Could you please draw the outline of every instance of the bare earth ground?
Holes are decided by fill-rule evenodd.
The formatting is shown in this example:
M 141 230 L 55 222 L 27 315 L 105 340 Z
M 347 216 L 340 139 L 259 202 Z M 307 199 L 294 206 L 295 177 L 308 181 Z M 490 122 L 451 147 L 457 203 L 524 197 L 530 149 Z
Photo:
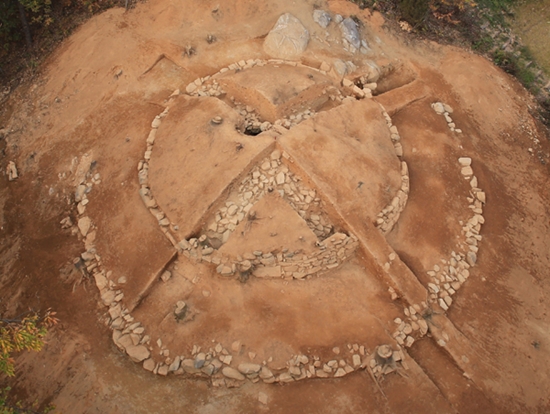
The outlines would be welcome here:
M 12 315 L 28 308 L 55 308 L 61 321 L 42 353 L 19 355 L 15 379 L 0 378 L 0 384 L 11 384 L 15 398 L 28 402 L 53 403 L 59 413 L 210 413 L 273 412 L 352 413 L 544 413 L 549 411 L 550 327 L 548 321 L 550 250 L 549 174 L 547 133 L 530 117 L 533 101 L 518 83 L 484 59 L 461 50 L 430 43 L 416 43 L 386 31 L 381 16 L 358 10 L 348 2 L 334 1 L 321 5 L 334 13 L 359 16 L 365 23 L 363 30 L 379 64 L 397 68 L 379 81 L 379 95 L 373 99 L 383 104 L 399 130 L 412 184 L 407 205 L 387 241 L 424 287 L 429 281 L 425 273 L 454 250 L 461 220 L 466 220 L 468 182 L 462 179 L 456 160 L 465 154 L 473 159 L 474 172 L 487 196 L 478 262 L 467 282 L 456 295 L 447 316 L 467 340 L 460 365 L 428 335 L 407 350 L 413 365 L 407 375 L 390 374 L 377 386 L 364 369 L 341 378 L 306 380 L 283 385 L 247 382 L 239 388 L 214 387 L 205 380 L 150 374 L 115 348 L 94 281 L 81 283 L 70 262 L 82 252 L 82 243 L 68 230 L 61 230 L 59 222 L 68 215 L 76 219 L 71 161 L 87 152 L 93 156 L 102 182 L 93 187 L 87 212 L 97 226 L 96 247 L 106 267 L 130 281 L 124 296 L 136 299 L 175 252 L 139 198 L 136 165 L 142 157 L 149 125 L 173 90 L 241 59 L 267 58 L 261 47 L 264 37 L 282 12 L 290 12 L 299 18 L 314 35 L 302 60 L 313 67 L 339 54 L 342 59 L 361 59 L 314 39 L 321 31 L 311 18 L 314 2 L 273 1 L 262 5 L 246 0 L 219 5 L 214 2 L 155 0 L 127 12 L 116 8 L 92 19 L 63 44 L 50 59 L 39 82 L 19 88 L 2 109 L 0 124 L 6 131 L 1 169 L 14 159 L 22 177 L 12 182 L 1 180 L 0 312 Z M 170 265 L 174 275 L 167 283 L 156 283 L 134 313 L 152 336 L 170 333 L 170 346 L 183 354 L 196 344 L 244 342 L 243 361 L 250 350 L 281 365 L 291 354 L 311 352 L 329 358 L 332 347 L 360 341 L 370 349 L 390 340 L 394 318 L 402 314 L 402 302 L 390 300 L 385 280 L 373 258 L 388 250 L 381 235 L 369 233 L 375 215 L 391 198 L 396 186 L 398 162 L 388 157 L 388 148 L 368 139 L 383 134 L 370 101 L 343 105 L 300 124 L 277 140 L 277 145 L 293 154 L 296 171 L 304 171 L 324 194 L 342 225 L 372 244 L 335 271 L 307 281 L 250 279 L 245 285 L 218 277 L 210 266 L 180 259 Z M 227 184 L 274 142 L 270 135 L 246 136 L 234 131 L 230 111 L 209 97 L 198 105 L 184 95 L 159 130 L 166 139 L 157 143 L 151 165 L 153 181 L 168 215 L 180 225 L 181 237 L 193 233 Z M 275 196 L 255 206 L 265 220 L 249 233 L 265 244 L 314 239 L 295 212 Z M 200 141 L 209 131 L 188 129 L 201 120 L 184 118 L 195 104 L 206 120 L 223 111 L 225 134 L 217 141 Z M 170 304 L 183 297 L 197 313 L 191 323 L 180 325 L 170 318 Z M 438 100 L 454 107 L 452 118 L 464 133 L 451 134 L 445 121 L 429 107 Z M 250 247 L 239 241 L 237 230 L 223 248 L 235 254 Z M 268 238 L 283 217 L 293 217 L 278 229 L 289 239 Z M 534 138 L 541 140 L 535 155 L 529 153 Z M 267 406 L 258 402 L 259 391 L 268 395 Z M 182 51 L 192 45 L 197 53 L 189 58 Z M 207 34 L 215 34 L 217 43 L 206 43 Z M 245 147 L 236 154 L 235 140 Z M 188 154 L 194 149 L 200 158 Z

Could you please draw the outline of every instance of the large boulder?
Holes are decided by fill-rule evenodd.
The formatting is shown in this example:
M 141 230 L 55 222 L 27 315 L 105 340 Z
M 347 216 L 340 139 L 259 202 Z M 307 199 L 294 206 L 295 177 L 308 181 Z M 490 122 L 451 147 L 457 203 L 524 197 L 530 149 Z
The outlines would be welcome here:
M 298 58 L 305 50 L 309 41 L 310 36 L 308 31 L 298 19 L 289 12 L 280 16 L 272 30 L 268 33 L 263 46 L 265 52 L 272 57 L 277 58 L 290 60 Z
M 354 20 L 350 18 L 345 18 L 340 24 L 340 28 L 342 32 L 343 39 L 344 39 L 351 45 L 357 49 L 361 48 L 361 41 L 358 29 L 357 24 Z

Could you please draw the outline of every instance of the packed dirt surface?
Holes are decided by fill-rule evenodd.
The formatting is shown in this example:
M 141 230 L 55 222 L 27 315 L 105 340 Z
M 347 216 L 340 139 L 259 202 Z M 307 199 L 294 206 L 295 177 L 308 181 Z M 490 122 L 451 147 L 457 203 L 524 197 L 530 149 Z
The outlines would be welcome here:
M 199 1 L 152 0 L 131 10 L 113 9 L 91 19 L 55 51 L 37 81 L 15 91 L 0 112 L 3 181 L 0 187 L 0 316 L 10 317 L 28 309 L 55 309 L 61 322 L 51 333 L 43 352 L 17 355 L 15 378 L 0 377 L 0 385 L 11 385 L 13 398 L 44 407 L 52 403 L 58 413 L 295 413 L 544 413 L 549 411 L 550 325 L 549 321 L 550 210 L 548 131 L 534 120 L 535 102 L 516 81 L 483 58 L 459 49 L 418 41 L 388 30 L 381 15 L 363 11 L 346 1 L 272 1 L 265 4 L 244 0 L 223 4 Z

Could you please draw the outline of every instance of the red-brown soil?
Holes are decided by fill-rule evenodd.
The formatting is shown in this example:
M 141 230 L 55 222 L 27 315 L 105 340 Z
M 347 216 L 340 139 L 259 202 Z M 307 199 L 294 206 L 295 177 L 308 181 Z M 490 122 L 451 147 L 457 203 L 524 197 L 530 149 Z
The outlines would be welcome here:
M 360 18 L 373 55 L 352 55 L 324 41 L 325 33 L 311 18 L 314 2 L 275 1 L 264 4 L 241 0 L 226 5 L 211 2 L 155 0 L 128 11 L 113 9 L 91 19 L 58 49 L 34 84 L 21 86 L 2 108 L 2 169 L 15 160 L 21 177 L 14 181 L 0 180 L 0 314 L 12 316 L 28 308 L 57 310 L 60 321 L 42 352 L 17 355 L 15 379 L 0 377 L 0 385 L 11 385 L 14 398 L 43 407 L 52 402 L 59 413 L 246 413 L 250 412 L 375 413 L 541 413 L 549 411 L 550 329 L 549 323 L 550 213 L 548 133 L 530 116 L 534 101 L 517 82 L 482 58 L 455 48 L 417 42 L 387 30 L 380 15 L 371 15 L 342 0 L 315 5 L 336 13 Z M 301 62 L 317 68 L 321 61 L 374 59 L 384 69 L 377 95 L 371 100 L 347 102 L 301 123 L 282 136 L 270 132 L 248 137 L 235 128 L 241 120 L 228 103 L 212 98 L 178 97 L 159 130 L 150 169 L 151 190 L 177 229 L 179 239 L 198 233 L 247 171 L 276 147 L 290 154 L 289 168 L 321 193 L 326 212 L 338 230 L 357 235 L 361 244 L 354 256 L 335 270 L 305 280 L 252 278 L 244 283 L 218 275 L 214 266 L 178 256 L 140 199 L 136 165 L 143 155 L 151 120 L 162 111 L 172 91 L 240 60 L 268 58 L 262 50 L 263 38 L 284 11 L 296 15 L 313 35 Z M 174 353 L 189 354 L 195 344 L 205 348 L 240 340 L 244 346 L 236 359 L 262 361 L 273 357 L 273 365 L 284 365 L 291 355 L 306 353 L 330 359 L 336 346 L 346 353 L 348 344 L 361 343 L 371 352 L 382 343 L 394 343 L 391 337 L 408 298 L 421 298 L 430 279 L 425 273 L 456 249 L 463 221 L 468 220 L 468 182 L 462 178 L 457 158 L 471 156 L 474 172 L 487 196 L 478 259 L 443 320 L 442 310 L 434 306 L 433 332 L 407 348 L 409 370 L 384 376 L 378 385 L 364 369 L 340 378 L 302 380 L 285 385 L 246 382 L 238 388 L 215 387 L 205 379 L 153 375 L 115 347 L 94 279 L 84 280 L 71 263 L 84 250 L 80 237 L 60 228 L 60 221 L 69 215 L 76 223 L 74 161 L 91 153 L 102 182 L 93 186 L 86 211 L 96 227 L 96 247 L 104 267 L 129 281 L 123 286 L 125 299 L 152 338 L 161 337 Z M 256 204 L 258 222 L 241 224 L 221 249 L 233 257 L 255 246 L 267 250 L 313 244 L 316 238 L 285 200 L 273 193 Z M 261 71 L 223 80 L 237 97 L 264 108 L 264 118 L 286 115 L 292 105 L 303 105 L 284 95 L 273 108 L 275 84 L 285 77 L 267 65 Z M 408 202 L 393 230 L 384 236 L 373 226 L 378 212 L 391 201 L 400 184 L 400 167 L 377 102 L 383 104 L 399 130 L 411 181 Z M 453 133 L 429 105 L 439 100 L 453 106 L 452 118 L 463 134 Z M 174 302 L 184 299 L 192 311 L 188 322 L 178 324 L 172 316 Z M 314 94 L 304 68 L 301 82 L 288 94 L 310 99 Z M 457 329 L 446 347 L 438 346 L 438 328 L 451 323 Z M 397 301 L 390 298 L 389 285 L 405 291 Z M 388 272 L 384 266 L 393 250 L 399 255 Z M 314 83 L 340 84 L 329 76 L 320 76 Z M 172 278 L 161 282 L 157 276 L 167 266 Z M 247 92 L 243 85 L 258 81 L 258 92 Z M 209 120 L 221 115 L 225 122 L 214 127 Z M 259 392 L 268 394 L 267 406 L 258 401 Z M 212 45 L 205 40 L 210 33 L 218 38 Z M 195 55 L 182 53 L 192 45 Z

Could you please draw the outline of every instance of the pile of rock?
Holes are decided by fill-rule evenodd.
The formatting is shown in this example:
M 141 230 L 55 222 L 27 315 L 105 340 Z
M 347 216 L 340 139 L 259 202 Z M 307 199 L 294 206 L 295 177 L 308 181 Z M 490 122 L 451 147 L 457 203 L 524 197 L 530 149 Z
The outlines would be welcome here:
M 435 112 L 439 115 L 443 115 L 447 123 L 450 130 L 458 133 L 462 133 L 461 129 L 456 128 L 456 125 L 450 116 L 453 112 L 453 108 L 445 103 L 440 102 L 436 102 L 431 104 L 431 105 Z
M 228 195 L 228 199 L 236 201 L 229 201 L 217 211 L 213 218 L 207 225 L 205 233 L 211 239 L 218 239 L 221 243 L 225 243 L 238 224 L 246 218 L 253 205 L 269 192 L 277 192 L 305 220 L 309 228 L 321 239 L 328 237 L 333 232 L 333 227 L 327 215 L 323 212 L 322 203 L 315 190 L 310 188 L 297 176 L 290 170 L 283 160 L 290 157 L 285 153 L 275 149 L 270 156 L 262 160 L 244 177 L 239 186 L 235 188 L 233 192 Z
M 342 85 L 349 90 L 350 94 L 356 97 L 356 99 L 372 98 L 374 92 L 377 86 L 376 82 L 364 84 L 362 88 L 357 85 L 350 79 L 344 78 L 342 81 Z
M 401 187 L 396 195 L 392 200 L 380 213 L 378 213 L 375 225 L 385 234 L 391 231 L 398 220 L 407 203 L 410 185 L 409 182 L 408 167 L 406 161 L 401 161 L 401 174 L 402 180 Z
M 353 235 L 348 235 L 341 233 L 336 233 L 322 241 L 317 243 L 317 248 L 315 252 L 308 255 L 304 254 L 300 251 L 289 251 L 285 249 L 280 252 L 268 252 L 256 251 L 244 254 L 240 257 L 234 258 L 225 256 L 216 250 L 201 244 L 200 239 L 192 239 L 180 243 L 181 251 L 185 256 L 193 258 L 197 261 L 215 264 L 217 272 L 223 276 L 239 276 L 251 274 L 260 278 L 272 278 L 303 279 L 318 275 L 338 267 L 352 256 L 358 247 L 358 239 Z
M 100 177 L 98 173 L 91 176 L 88 162 L 85 174 L 81 176 L 88 180 L 78 179 L 75 194 L 75 201 L 78 217 L 77 226 L 86 250 L 74 262 L 76 267 L 85 275 L 92 275 L 100 294 L 100 299 L 104 306 L 108 308 L 108 315 L 105 321 L 113 331 L 113 341 L 121 350 L 125 351 L 134 362 L 140 362 L 150 357 L 151 350 L 149 335 L 144 335 L 145 329 L 140 323 L 135 321 L 127 307 L 123 304 L 124 294 L 120 287 L 126 283 L 126 279 L 123 275 L 114 282 L 112 272 L 104 270 L 101 258 L 97 253 L 95 245 L 96 229 L 92 221 L 88 216 L 84 215 L 86 207 L 89 201 L 87 196 L 91 191 L 94 185 L 100 183 Z M 71 220 L 63 219 L 61 225 L 65 227 L 72 222 Z
M 338 14 L 333 17 L 327 12 L 322 10 L 314 10 L 313 15 L 313 19 L 321 28 L 326 29 L 332 21 L 337 25 L 341 32 L 343 48 L 347 51 L 355 54 L 358 50 L 365 54 L 368 53 L 369 49 L 366 41 L 360 37 L 358 24 L 351 17 L 345 18 Z
M 375 226 L 381 230 L 384 234 L 390 232 L 398 220 L 407 203 L 410 187 L 410 183 L 407 163 L 404 161 L 401 162 L 401 177 L 402 179 L 401 186 L 396 195 L 392 200 L 377 216 Z M 400 159 L 403 155 L 403 151 L 401 143 L 400 144 L 401 139 L 396 126 L 392 124 L 391 118 L 382 106 L 382 112 L 390 131 L 390 137 L 396 152 L 396 154 Z
M 470 181 L 470 193 L 467 198 L 472 214 L 462 229 L 464 237 L 464 241 L 459 244 L 459 253 L 453 251 L 449 260 L 442 259 L 440 264 L 434 265 L 433 269 L 427 272 L 433 281 L 428 286 L 430 293 L 430 299 L 437 302 L 444 311 L 448 310 L 452 303 L 452 297 L 465 282 L 470 275 L 470 268 L 474 266 L 477 261 L 478 245 L 482 238 L 480 234 L 481 227 L 485 220 L 483 216 L 483 205 L 486 201 L 486 195 L 478 186 L 478 180 L 473 174 L 471 166 L 471 159 L 468 157 L 462 157 L 458 159 L 461 167 L 461 175 Z
M 210 96 L 215 97 L 219 97 L 225 94 L 225 92 L 215 79 L 213 79 L 209 76 L 202 78 L 198 78 L 191 83 L 187 85 L 186 90 L 188 94 L 201 97 Z
M 157 131 L 161 124 L 163 119 L 168 115 L 169 107 L 166 107 L 160 114 L 155 117 L 151 124 L 151 129 L 146 139 L 146 149 L 144 155 L 144 159 L 139 161 L 138 166 L 138 178 L 140 186 L 139 193 L 142 200 L 145 205 L 158 222 L 161 230 L 172 244 L 173 246 L 177 247 L 177 242 L 170 229 L 170 226 L 175 227 L 173 225 L 159 206 L 152 193 L 149 184 L 149 163 L 156 138 Z M 169 99 L 168 104 L 172 103 L 180 93 L 173 93 Z
M 400 346 L 411 347 L 415 341 L 417 339 L 427 334 L 428 330 L 428 324 L 422 315 L 426 310 L 427 308 L 422 309 L 419 305 L 415 304 L 405 308 L 405 318 L 395 318 L 394 323 L 398 326 L 392 335 Z
M 385 344 L 377 347 L 372 358 L 369 360 L 369 367 L 375 376 L 378 379 L 384 375 L 387 375 L 400 369 L 408 370 L 408 366 L 406 362 L 404 353 L 400 350 L 393 350 L 391 346 Z

